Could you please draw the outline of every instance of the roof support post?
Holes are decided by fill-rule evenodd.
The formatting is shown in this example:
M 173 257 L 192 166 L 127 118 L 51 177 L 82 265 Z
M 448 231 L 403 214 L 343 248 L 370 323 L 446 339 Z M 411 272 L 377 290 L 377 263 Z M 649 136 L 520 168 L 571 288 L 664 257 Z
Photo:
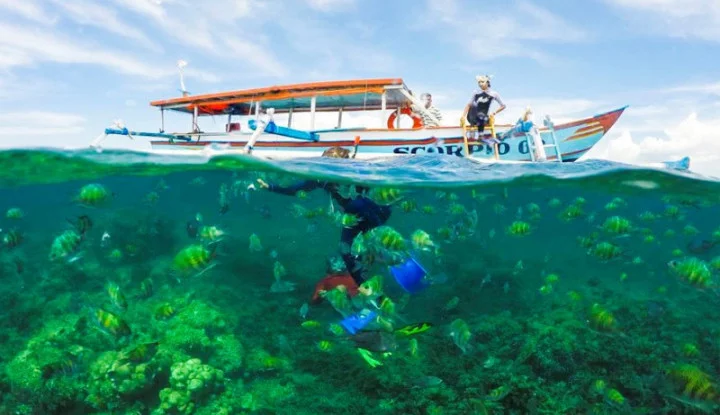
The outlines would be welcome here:
M 381 114 L 380 112 L 381 119 L 381 126 L 384 126 L 385 114 L 387 107 L 387 92 L 388 91 L 384 90 L 381 96 Z
M 339 129 L 343 126 L 342 125 L 343 107 L 340 107 L 338 113 L 338 120 L 337 127 L 335 127 Z
M 165 130 L 164 110 L 164 109 L 165 108 L 161 108 L 161 127 L 160 131 L 162 134 Z
M 194 105 L 193 113 L 193 117 L 192 121 L 193 125 L 192 126 L 192 130 L 193 132 L 197 132 L 199 131 L 198 120 L 198 105 Z
M 310 109 L 311 115 L 310 126 L 310 130 L 314 130 L 315 128 L 315 121 L 316 101 L 317 96 L 313 96 L 311 99 L 311 104 Z
M 288 125 L 287 123 L 288 128 L 291 128 L 292 124 L 292 122 L 293 108 L 291 107 L 288 112 Z

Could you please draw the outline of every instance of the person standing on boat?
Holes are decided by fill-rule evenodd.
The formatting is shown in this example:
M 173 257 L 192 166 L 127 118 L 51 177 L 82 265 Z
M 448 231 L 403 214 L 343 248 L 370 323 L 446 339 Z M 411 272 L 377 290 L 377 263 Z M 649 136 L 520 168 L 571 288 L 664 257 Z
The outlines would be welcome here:
M 486 75 L 477 75 L 476 79 L 478 83 L 479 89 L 474 92 L 471 101 L 466 105 L 461 122 L 467 120 L 467 124 L 477 127 L 477 131 L 475 134 L 475 139 L 479 139 L 483 134 L 485 126 L 490 123 L 494 123 L 494 116 L 506 108 L 499 94 L 490 88 L 490 77 Z M 495 111 L 491 113 L 490 108 L 493 101 L 497 102 L 499 108 Z
M 364 280 L 364 275 L 365 270 L 359 257 L 353 256 L 350 249 L 356 236 L 383 225 L 389 219 L 391 212 L 390 207 L 379 205 L 365 195 L 369 189 L 356 185 L 356 195 L 347 197 L 341 195 L 339 185 L 331 182 L 315 180 L 307 180 L 299 182 L 287 187 L 283 187 L 273 184 L 269 184 L 261 179 L 256 179 L 259 186 L 272 192 L 287 195 L 294 195 L 301 191 L 307 192 L 318 189 L 322 189 L 329 193 L 336 204 L 347 214 L 352 215 L 358 219 L 353 226 L 343 227 L 340 237 L 340 248 L 342 259 L 352 279 L 358 287 Z M 324 157 L 350 159 L 350 151 L 341 147 L 333 147 L 326 150 L 322 155 Z
M 420 95 L 420 99 L 423 105 L 421 109 L 414 106 L 413 111 L 414 112 L 419 114 L 423 121 L 423 127 L 435 127 L 439 126 L 442 121 L 442 115 L 436 107 L 432 105 L 432 95 L 426 92 Z

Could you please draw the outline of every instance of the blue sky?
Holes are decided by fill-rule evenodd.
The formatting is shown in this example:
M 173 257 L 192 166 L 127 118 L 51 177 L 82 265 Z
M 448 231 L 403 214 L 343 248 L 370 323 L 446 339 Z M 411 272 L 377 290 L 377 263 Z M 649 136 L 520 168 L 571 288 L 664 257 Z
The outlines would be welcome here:
M 514 121 L 526 105 L 559 120 L 581 117 L 627 105 L 632 105 L 612 132 L 593 151 L 592 156 L 632 162 L 648 162 L 693 155 L 698 171 L 720 175 L 717 160 L 720 149 L 720 65 L 720 0 L 586 0 L 582 1 L 416 0 L 215 0 L 209 3 L 192 0 L 0 0 L 0 141 L 3 146 L 83 146 L 117 118 L 133 129 L 155 131 L 159 126 L 159 114 L 147 102 L 179 95 L 176 61 L 187 60 L 186 83 L 192 94 L 318 80 L 388 77 L 402 77 L 415 92 L 431 91 L 439 108 L 454 122 L 475 85 L 474 74 L 494 74 L 493 85 L 509 105 L 504 121 Z M 108 145 L 147 148 L 140 144 L 116 138 Z M 171 117 L 168 129 L 187 129 L 185 120 Z

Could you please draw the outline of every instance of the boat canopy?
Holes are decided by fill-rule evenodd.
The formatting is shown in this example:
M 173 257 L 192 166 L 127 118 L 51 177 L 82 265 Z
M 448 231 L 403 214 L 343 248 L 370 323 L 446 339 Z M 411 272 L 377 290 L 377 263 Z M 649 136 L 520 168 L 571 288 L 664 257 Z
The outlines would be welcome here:
M 274 108 L 276 113 L 353 111 L 380 110 L 394 110 L 410 104 L 410 92 L 401 78 L 391 78 L 389 79 L 371 79 L 306 83 L 276 86 L 199 95 L 191 95 L 172 99 L 153 101 L 150 105 L 166 110 L 178 111 L 198 115 L 254 115 L 262 108 Z

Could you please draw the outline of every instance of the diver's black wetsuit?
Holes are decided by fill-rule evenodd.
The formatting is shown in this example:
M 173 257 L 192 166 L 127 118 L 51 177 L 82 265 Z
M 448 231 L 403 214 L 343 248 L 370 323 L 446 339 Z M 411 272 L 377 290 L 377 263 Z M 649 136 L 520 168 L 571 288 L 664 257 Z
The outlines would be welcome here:
M 390 216 L 392 210 L 387 206 L 381 206 L 361 194 L 366 192 L 368 188 L 356 187 L 359 195 L 353 198 L 346 198 L 340 195 L 336 184 L 328 182 L 311 180 L 299 182 L 291 186 L 283 187 L 270 184 L 268 190 L 273 192 L 288 195 L 294 195 L 300 191 L 311 191 L 317 189 L 323 189 L 329 193 L 333 199 L 342 209 L 346 213 L 357 216 L 359 222 L 354 226 L 347 228 L 343 228 L 340 239 L 341 245 L 345 245 L 341 250 L 342 258 L 353 279 L 359 285 L 364 281 L 362 265 L 357 262 L 357 258 L 350 253 L 350 248 L 356 236 L 384 224 Z

